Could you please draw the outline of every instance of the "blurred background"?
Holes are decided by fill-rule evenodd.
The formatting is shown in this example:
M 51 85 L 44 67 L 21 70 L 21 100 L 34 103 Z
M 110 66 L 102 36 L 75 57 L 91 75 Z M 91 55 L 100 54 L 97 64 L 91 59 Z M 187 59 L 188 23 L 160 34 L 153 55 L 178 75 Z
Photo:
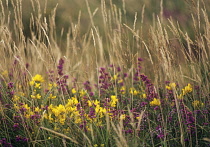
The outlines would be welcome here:
M 81 13 L 81 17 L 80 21 L 81 21 L 80 33 L 86 33 L 90 26 L 91 28 L 91 23 L 87 5 L 89 6 L 92 13 L 94 13 L 93 19 L 96 26 L 100 28 L 103 27 L 102 19 L 101 6 L 101 0 L 89 0 L 87 4 L 85 0 L 38 0 L 34 1 L 28 0 L 22 0 L 23 15 L 24 29 L 24 34 L 29 35 L 30 33 L 29 26 L 31 14 L 38 13 L 45 15 L 39 17 L 46 17 L 46 18 L 50 17 L 55 9 L 56 9 L 55 19 L 57 35 L 59 35 L 62 29 L 64 29 L 64 34 L 68 30 L 72 22 L 77 23 L 79 14 Z M 197 8 L 197 1 L 195 0 L 143 0 L 105 0 L 105 5 L 107 9 L 111 9 L 110 5 L 116 5 L 117 9 L 121 9 L 123 14 L 122 15 L 122 22 L 123 22 L 129 25 L 133 24 L 135 16 L 135 13 L 137 13 L 137 19 L 142 19 L 142 10 L 144 13 L 144 25 L 145 23 L 144 29 L 147 30 L 148 28 L 159 15 L 164 21 L 172 17 L 174 21 L 178 21 L 181 26 L 192 36 L 190 32 L 193 26 L 191 21 L 187 21 L 191 18 L 191 13 L 195 11 L 192 10 Z M 10 10 L 13 9 L 12 3 L 15 3 L 15 0 L 10 0 L 12 1 L 8 1 Z M 207 11 L 209 7 L 208 0 L 204 0 L 206 4 Z M 141 21 L 136 21 L 138 22 L 136 26 L 138 28 Z M 8 0 L 3 0 L 5 6 Z M 11 19 L 13 17 L 11 14 Z
M 208 44 L 203 42 L 202 38 L 207 38 L 207 43 L 208 41 L 208 18 L 210 10 L 210 0 L 114 0 L 0 0 L 1 8 L 2 12 L 0 17 L 3 16 L 0 22 L 1 26 L 8 26 L 9 31 L 3 30 L 5 37 L 1 37 L 9 42 L 5 49 L 11 48 L 11 51 L 18 49 L 14 54 L 24 55 L 26 61 L 36 64 L 40 64 L 43 60 L 43 65 L 46 69 L 50 68 L 52 61 L 56 63 L 58 59 L 65 56 L 68 62 L 68 66 L 71 72 L 77 74 L 79 70 L 82 73 L 91 69 L 94 71 L 98 67 L 115 63 L 116 65 L 125 66 L 125 69 L 132 69 L 135 60 L 137 56 L 144 57 L 145 61 L 143 66 L 147 67 L 144 72 L 152 77 L 156 78 L 157 73 L 161 76 L 170 72 L 170 78 L 175 79 L 181 75 L 177 71 L 187 75 L 191 73 L 186 67 L 188 66 L 188 61 L 200 61 L 201 50 L 207 50 Z M 35 67 L 38 74 L 44 68 Z M 8 39 L 8 32 L 11 32 L 12 39 Z M 87 76 L 95 77 L 87 72 Z M 207 57 L 208 52 L 202 52 Z M 164 82 L 165 78 L 159 80 Z M 15 42 L 15 46 L 12 46 L 13 42 Z M 183 65 L 183 69 L 178 68 Z M 40 59 L 36 58 L 40 55 Z M 192 75 L 196 78 L 196 74 Z M 7 56 L 7 51 L 4 52 Z M 177 72 L 176 76 L 173 75 Z

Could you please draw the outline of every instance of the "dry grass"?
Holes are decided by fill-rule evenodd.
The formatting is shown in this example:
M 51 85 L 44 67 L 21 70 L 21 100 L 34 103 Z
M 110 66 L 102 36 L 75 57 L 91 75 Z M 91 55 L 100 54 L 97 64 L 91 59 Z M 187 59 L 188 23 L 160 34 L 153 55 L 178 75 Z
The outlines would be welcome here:
M 77 16 L 77 20 L 68 18 L 68 26 L 59 27 L 66 24 L 60 23 L 56 13 L 63 14 L 56 9 L 60 9 L 61 4 L 64 8 L 66 3 L 64 0 L 57 5 L 55 1 L 50 2 L 46 0 L 45 1 L 33 0 L 29 1 L 15 0 L 7 1 L 0 1 L 0 50 L 1 54 L 0 63 L 0 72 L 2 73 L 6 70 L 10 70 L 8 65 L 12 65 L 15 58 L 19 64 L 19 68 L 14 70 L 15 77 L 14 82 L 18 81 L 21 78 L 15 70 L 23 69 L 31 77 L 38 73 L 42 75 L 47 79 L 47 72 L 51 70 L 56 71 L 58 61 L 62 57 L 65 61 L 65 74 L 69 74 L 71 79 L 77 78 L 79 84 L 88 79 L 92 83 L 97 82 L 98 68 L 112 64 L 122 67 L 122 70 L 132 74 L 136 62 L 138 57 L 142 57 L 144 60 L 142 72 L 150 77 L 157 87 L 162 87 L 163 81 L 172 81 L 177 82 L 181 85 L 185 85 L 189 82 L 201 86 L 204 92 L 209 92 L 210 86 L 210 28 L 209 13 L 203 2 L 188 1 L 192 6 L 191 17 L 187 18 L 193 28 L 190 33 L 185 30 L 181 27 L 182 22 L 176 22 L 173 18 L 167 19 L 163 17 L 163 11 L 164 7 L 160 4 L 159 13 L 153 16 L 153 22 L 148 25 L 148 18 L 145 18 L 145 11 L 150 3 L 146 0 L 144 5 L 139 8 L 140 12 L 136 12 L 132 17 L 132 23 L 126 16 L 127 12 L 130 8 L 127 1 L 122 1 L 120 8 L 112 0 L 108 1 L 102 0 L 94 5 L 93 2 L 86 0 L 86 11 L 82 10 L 77 13 L 72 15 Z M 117 146 L 129 146 L 125 136 L 122 132 L 122 124 L 117 124 L 107 121 L 109 127 L 113 129 L 116 134 L 116 142 Z M 44 127 L 41 128 L 71 141 L 71 138 Z M 72 5 L 81 5 L 80 1 L 72 1 Z M 24 7 L 32 7 L 31 10 L 24 11 Z M 87 12 L 89 18 L 82 19 Z M 68 84 L 72 86 L 73 83 L 70 80 Z M 24 67 L 29 62 L 29 68 Z M 89 138 L 83 134 L 87 141 Z M 184 147 L 182 135 L 181 142 Z M 24 26 L 28 25 L 28 31 Z M 184 127 L 180 125 L 180 131 Z M 140 126 L 141 118 L 139 124 L 136 129 Z M 67 17 L 65 12 L 63 17 Z M 90 147 L 93 144 L 89 143 Z
M 37 0 L 21 4 L 21 1 L 11 1 L 9 6 L 5 2 L 1 2 L 2 11 L 1 14 L 1 41 L 2 65 L 2 69 L 6 69 L 6 63 L 10 63 L 14 56 L 20 56 L 19 62 L 23 65 L 26 63 L 32 63 L 30 72 L 37 73 L 45 72 L 50 69 L 54 69 L 56 63 L 60 57 L 65 57 L 68 63 L 67 72 L 74 77 L 82 77 L 94 80 L 96 68 L 113 63 L 123 66 L 127 70 L 132 67 L 135 57 L 140 56 L 146 60 L 145 65 L 145 73 L 155 73 L 150 75 L 156 82 L 163 81 L 168 79 L 173 81 L 176 79 L 180 81 L 189 80 L 201 83 L 203 77 L 197 68 L 201 68 L 199 63 L 203 63 L 204 67 L 207 71 L 209 59 L 209 27 L 208 14 L 202 4 L 198 5 L 196 15 L 192 14 L 191 21 L 194 27 L 194 41 L 189 37 L 188 33 L 183 30 L 179 27 L 178 23 L 172 20 L 163 20 L 162 16 L 154 17 L 154 22 L 149 29 L 145 26 L 144 19 L 144 11 L 145 7 L 142 8 L 142 14 L 137 12 L 133 18 L 134 20 L 133 27 L 125 23 L 124 16 L 125 10 L 117 7 L 112 3 L 101 0 L 101 5 L 94 10 L 90 9 L 88 0 L 86 3 L 91 26 L 86 27 L 85 33 L 81 34 L 81 28 L 84 28 L 85 23 L 81 22 L 81 15 L 83 15 L 81 11 L 78 14 L 78 20 L 76 23 L 70 22 L 69 30 L 61 30 L 60 33 L 56 31 L 57 26 L 56 17 L 58 5 L 51 9 L 49 15 L 45 14 L 48 9 L 47 6 L 54 3 L 45 1 L 41 3 Z M 25 14 L 22 9 L 26 5 L 32 5 L 32 9 L 29 22 L 23 22 Z M 94 16 L 100 14 L 102 14 L 101 20 L 103 27 L 95 25 L 95 21 Z M 23 23 L 27 23 L 30 27 L 30 31 L 26 34 Z M 144 29 L 145 27 L 148 33 L 145 34 Z M 13 11 L 8 7 L 12 7 Z M 190 68 L 185 67 L 190 65 Z M 66 4 L 64 2 L 60 4 Z M 82 76 L 77 76 L 82 74 Z

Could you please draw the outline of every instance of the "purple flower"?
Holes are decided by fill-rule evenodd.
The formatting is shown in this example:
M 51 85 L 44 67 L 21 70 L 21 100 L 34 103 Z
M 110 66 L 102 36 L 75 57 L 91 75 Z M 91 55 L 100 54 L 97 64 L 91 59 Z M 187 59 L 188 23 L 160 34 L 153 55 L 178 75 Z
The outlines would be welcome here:
M 88 116 L 90 118 L 96 118 L 95 113 L 95 109 L 94 108 L 90 108 L 90 110 Z
M 19 123 L 15 123 L 13 126 L 14 131 L 21 129 L 20 128 Z
M 20 136 L 16 136 L 15 140 L 17 141 L 15 142 L 22 142 L 20 141 L 24 142 L 28 142 L 29 139 L 25 137 Z
M 90 82 L 89 81 L 85 81 L 87 82 L 83 83 L 84 87 L 84 89 L 88 91 L 89 92 L 90 92 L 92 88 L 91 89 Z
M 132 134 L 133 132 L 133 130 L 132 129 L 129 129 L 125 130 L 125 133 L 128 134 Z
M 59 61 L 59 65 L 57 66 L 58 72 L 58 73 L 61 77 L 63 74 L 63 70 L 64 60 L 61 58 Z
M 155 106 L 154 109 L 155 110 L 159 110 L 159 106 Z
M 7 138 L 3 138 L 0 140 L 0 144 L 4 147 L 12 147 L 11 143 L 8 143 L 6 139 Z
M 149 103 L 145 102 L 141 102 L 140 105 L 140 107 L 143 107 L 147 105 Z
M 120 72 L 121 70 L 121 68 L 119 67 L 117 67 L 117 71 Z
M 160 125 L 156 127 L 157 138 L 160 139 L 164 138 L 164 133 L 162 127 Z
M 138 60 L 138 61 L 142 62 L 140 61 L 143 61 L 143 59 L 139 57 Z
M 11 82 L 9 82 L 8 85 L 8 89 L 10 89 L 14 87 L 14 84 Z
M 128 77 L 128 75 L 129 74 L 125 73 L 123 75 L 124 78 Z

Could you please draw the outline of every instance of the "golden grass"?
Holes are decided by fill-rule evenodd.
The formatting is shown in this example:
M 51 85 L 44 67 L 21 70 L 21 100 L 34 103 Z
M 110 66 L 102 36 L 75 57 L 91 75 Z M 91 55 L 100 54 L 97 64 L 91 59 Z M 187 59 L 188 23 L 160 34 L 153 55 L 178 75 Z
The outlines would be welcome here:
M 145 17 L 145 10 L 148 6 L 147 1 L 140 9 L 140 13 L 136 12 L 134 14 L 132 23 L 127 21 L 126 15 L 127 1 L 122 1 L 122 8 L 117 7 L 111 0 L 108 2 L 104 0 L 94 9 L 91 1 L 85 0 L 86 6 L 86 11 L 89 17 L 87 22 L 87 18 L 82 20 L 83 10 L 79 11 L 77 15 L 77 22 L 73 21 L 69 18 L 68 29 L 64 28 L 58 32 L 57 25 L 61 25 L 56 14 L 59 7 L 56 3 L 54 7 L 48 8 L 50 2 L 46 0 L 42 2 L 38 0 L 25 1 L 19 0 L 13 0 L 4 2 L 0 1 L 1 12 L 0 13 L 0 50 L 1 54 L 0 63 L 0 70 L 1 74 L 5 70 L 9 70 L 8 64 L 12 64 L 15 58 L 19 64 L 19 67 L 25 70 L 31 77 L 36 74 L 42 74 L 47 78 L 46 72 L 52 70 L 56 71 L 57 62 L 62 57 L 65 61 L 65 74 L 69 74 L 71 78 L 77 78 L 80 83 L 86 80 L 92 82 L 97 82 L 97 70 L 101 67 L 111 64 L 122 67 L 125 72 L 132 72 L 138 57 L 144 58 L 143 67 L 143 72 L 148 75 L 154 82 L 160 86 L 165 81 L 179 81 L 183 86 L 187 82 L 193 82 L 199 85 L 205 84 L 203 91 L 209 91 L 210 49 L 210 25 L 208 13 L 202 0 L 196 4 L 193 0 L 187 2 L 193 4 L 190 21 L 192 23 L 193 29 L 190 36 L 188 32 L 182 29 L 179 22 L 174 21 L 173 18 L 167 19 L 163 18 L 163 0 L 160 4 L 160 13 L 157 15 L 153 15 L 153 23 L 149 24 Z M 107 121 L 108 131 L 111 127 L 117 134 L 115 139 L 118 146 L 128 146 L 122 132 L 122 127 L 120 123 L 116 126 L 111 122 Z M 69 137 L 44 127 L 41 128 L 76 143 L 78 143 Z M 25 14 L 23 7 L 31 5 L 32 9 Z M 29 29 L 26 33 L 24 23 L 29 24 Z M 30 16 L 30 20 L 24 21 L 26 15 Z M 25 66 L 26 62 L 30 64 L 29 70 Z M 136 129 L 140 129 L 141 117 L 139 123 Z M 74 1 L 72 4 L 76 3 L 80 6 L 79 2 Z M 182 133 L 180 137 L 183 146 Z M 93 19 L 100 16 L 97 20 Z M 181 124 L 179 129 L 182 130 Z M 88 141 L 88 137 L 84 136 Z M 62 5 L 66 4 L 63 1 Z M 179 109 L 177 104 L 177 110 Z M 89 145 L 91 146 L 90 140 Z

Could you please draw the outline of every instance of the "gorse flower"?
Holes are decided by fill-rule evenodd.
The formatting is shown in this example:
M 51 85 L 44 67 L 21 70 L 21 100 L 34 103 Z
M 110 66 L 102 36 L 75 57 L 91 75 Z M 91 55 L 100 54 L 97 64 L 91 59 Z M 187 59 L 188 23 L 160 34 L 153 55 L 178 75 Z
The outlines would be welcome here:
M 120 120 L 125 120 L 126 116 L 125 114 L 121 114 L 120 116 Z
M 41 75 L 37 74 L 32 78 L 32 81 L 37 82 L 43 83 L 44 81 L 44 79 Z
M 73 95 L 74 94 L 77 92 L 75 88 L 74 87 L 71 91 Z
M 192 102 L 192 106 L 195 108 L 199 108 L 204 106 L 204 103 L 197 100 L 196 100 Z
M 145 93 L 143 94 L 142 95 L 143 98 L 147 98 L 147 96 Z
M 135 95 L 139 94 L 139 90 L 138 92 L 135 88 L 130 88 L 130 94 Z
M 56 97 L 57 96 L 53 96 L 51 93 L 48 98 L 51 99 L 55 99 Z
M 87 94 L 87 91 L 82 89 L 82 90 L 79 91 L 80 95 L 80 97 L 82 97 Z
M 40 89 L 41 88 L 41 84 L 39 83 L 35 83 L 35 86 L 33 87 Z
M 36 99 L 41 99 L 41 95 L 39 94 L 35 94 L 37 95 L 31 95 L 31 98 Z
M 182 94 L 185 95 L 188 93 L 191 93 L 193 89 L 192 90 L 192 86 L 193 85 L 189 84 L 187 86 L 186 85 L 184 89 L 182 89 Z
M 117 74 L 113 76 L 112 79 L 114 81 L 116 81 L 118 78 L 118 74 Z
M 120 89 L 120 93 L 123 94 L 125 94 L 126 90 L 126 89 L 123 85 Z
M 184 96 L 187 94 L 191 93 L 193 90 L 192 85 L 188 83 L 189 84 L 182 89 L 182 93 L 178 96 L 179 99 L 183 99 L 183 95 Z
M 112 107 L 116 107 L 116 105 L 118 101 L 117 97 L 114 95 L 111 96 L 110 106 Z
M 48 85 L 48 90 L 53 90 L 51 89 L 57 87 L 57 84 L 55 83 L 51 83 L 49 84 Z
M 13 101 L 17 101 L 21 98 L 19 96 L 15 95 L 14 95 L 12 99 Z
M 172 90 L 176 88 L 176 83 L 171 83 L 167 86 L 166 87 L 167 90 Z
M 153 101 L 150 102 L 150 105 L 153 106 L 160 106 L 161 102 L 160 104 L 160 99 L 154 98 Z

